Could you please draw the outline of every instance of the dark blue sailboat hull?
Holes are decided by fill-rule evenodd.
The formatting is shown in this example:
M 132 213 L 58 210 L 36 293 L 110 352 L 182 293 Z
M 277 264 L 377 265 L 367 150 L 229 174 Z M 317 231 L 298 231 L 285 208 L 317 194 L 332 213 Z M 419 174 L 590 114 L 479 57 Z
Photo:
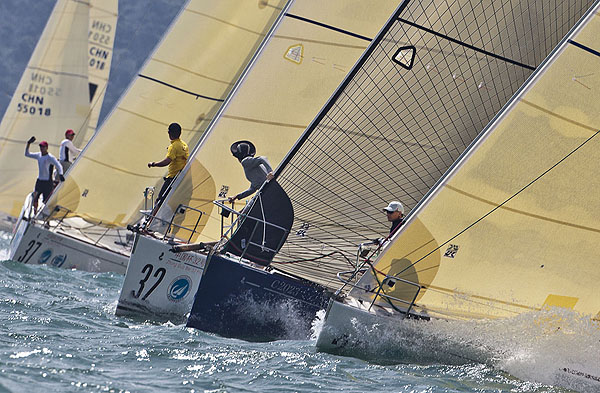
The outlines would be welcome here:
M 325 309 L 331 294 L 322 287 L 308 281 L 294 278 L 275 271 L 268 271 L 245 264 L 223 255 L 213 255 L 202 277 L 187 324 L 187 326 L 229 337 L 233 337 L 253 341 L 267 341 L 280 339 L 305 338 L 309 336 L 311 324 L 319 310 Z

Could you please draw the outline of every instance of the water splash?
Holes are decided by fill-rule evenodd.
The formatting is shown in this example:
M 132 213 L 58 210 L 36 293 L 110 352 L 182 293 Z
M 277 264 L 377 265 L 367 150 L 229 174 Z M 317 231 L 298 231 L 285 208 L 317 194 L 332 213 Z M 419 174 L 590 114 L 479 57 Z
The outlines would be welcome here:
M 360 323 L 358 319 L 352 319 L 352 331 L 340 336 L 338 342 L 341 347 L 331 351 L 338 354 L 354 356 L 381 364 L 405 363 L 457 365 L 479 363 L 507 372 L 519 379 L 564 387 L 583 392 L 600 392 L 600 325 L 589 318 L 567 309 L 552 308 L 538 312 L 525 313 L 510 319 L 471 321 L 452 321 L 434 320 L 430 321 L 402 320 L 370 324 Z

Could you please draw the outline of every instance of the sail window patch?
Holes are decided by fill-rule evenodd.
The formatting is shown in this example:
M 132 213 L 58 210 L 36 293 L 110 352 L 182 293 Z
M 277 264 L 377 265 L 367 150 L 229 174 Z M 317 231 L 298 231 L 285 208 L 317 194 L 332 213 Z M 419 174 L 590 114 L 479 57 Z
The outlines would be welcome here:
M 304 56 L 304 48 L 302 44 L 297 44 L 289 47 L 286 52 L 284 56 L 284 58 L 292 62 L 297 64 L 301 64 Z
M 412 68 L 414 61 L 416 53 L 416 48 L 413 46 L 405 46 L 399 48 L 392 57 L 392 61 L 409 70 Z

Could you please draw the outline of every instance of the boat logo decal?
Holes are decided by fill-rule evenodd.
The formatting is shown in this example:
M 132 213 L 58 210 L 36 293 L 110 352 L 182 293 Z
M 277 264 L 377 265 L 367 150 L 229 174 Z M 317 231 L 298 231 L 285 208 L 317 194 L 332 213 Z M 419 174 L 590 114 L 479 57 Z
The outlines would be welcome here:
M 310 226 L 310 224 L 305 222 L 306 223 L 303 223 L 296 233 L 297 236 L 304 237 L 306 236 L 306 233 Z
M 455 257 L 458 251 L 459 247 L 458 245 L 454 245 L 450 244 L 447 249 L 445 253 L 444 252 L 444 257 L 453 258 Z
M 219 198 L 224 198 L 226 197 L 229 190 L 229 186 L 225 185 L 222 185 L 220 191 L 218 195 Z
M 38 260 L 38 264 L 43 264 L 47 263 L 50 259 L 52 255 L 53 252 L 52 249 L 45 249 L 47 250 L 43 251 Z
M 301 64 L 304 56 L 304 48 L 302 44 L 297 44 L 291 46 L 287 49 L 285 54 L 283 57 L 287 60 L 292 62 L 296 64 Z
M 169 300 L 175 302 L 179 302 L 183 300 L 190 291 L 192 281 L 190 277 L 186 275 L 182 275 L 175 278 L 171 283 L 168 289 L 167 296 Z
M 61 255 L 56 255 L 52 260 L 50 264 L 55 267 L 60 267 L 63 265 L 67 258 L 67 255 L 65 254 Z

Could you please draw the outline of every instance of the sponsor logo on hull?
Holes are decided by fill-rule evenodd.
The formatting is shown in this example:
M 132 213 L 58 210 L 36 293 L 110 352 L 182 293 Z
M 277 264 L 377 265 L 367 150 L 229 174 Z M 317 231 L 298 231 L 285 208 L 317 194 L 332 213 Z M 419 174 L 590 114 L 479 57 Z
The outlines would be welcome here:
M 167 294 L 168 299 L 173 302 L 179 302 L 183 300 L 190 291 L 192 281 L 190 277 L 186 275 L 182 275 L 174 279 L 171 283 L 168 289 Z

